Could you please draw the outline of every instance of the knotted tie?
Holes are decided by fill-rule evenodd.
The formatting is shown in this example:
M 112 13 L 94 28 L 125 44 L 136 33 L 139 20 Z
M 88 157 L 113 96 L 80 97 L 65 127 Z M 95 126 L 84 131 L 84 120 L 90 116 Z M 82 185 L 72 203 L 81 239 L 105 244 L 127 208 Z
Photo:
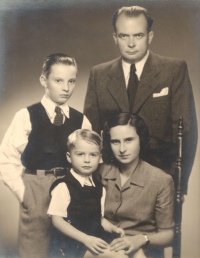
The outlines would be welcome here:
M 63 123 L 63 115 L 61 111 L 61 108 L 57 106 L 55 108 L 56 116 L 55 116 L 53 124 L 59 126 L 61 126 Z
M 128 84 L 127 91 L 130 107 L 130 112 L 131 112 L 134 105 L 134 102 L 138 86 L 138 81 L 139 83 L 137 76 L 135 72 L 136 71 L 135 64 L 132 64 L 130 67 L 130 74 Z

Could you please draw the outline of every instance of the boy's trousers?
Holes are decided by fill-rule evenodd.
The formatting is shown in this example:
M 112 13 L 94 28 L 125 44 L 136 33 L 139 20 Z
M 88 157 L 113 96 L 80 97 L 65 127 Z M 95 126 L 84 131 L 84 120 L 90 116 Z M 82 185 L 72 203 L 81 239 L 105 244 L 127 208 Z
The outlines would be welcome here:
M 51 185 L 56 179 L 54 175 L 45 175 L 44 173 L 40 173 L 36 175 L 24 174 L 24 178 L 25 190 L 23 204 L 20 208 L 19 234 L 19 254 L 21 258 L 44 258 L 48 257 L 48 251 L 50 238 L 51 224 L 51 218 L 47 215 L 47 211 L 49 204 L 50 200 L 49 191 Z

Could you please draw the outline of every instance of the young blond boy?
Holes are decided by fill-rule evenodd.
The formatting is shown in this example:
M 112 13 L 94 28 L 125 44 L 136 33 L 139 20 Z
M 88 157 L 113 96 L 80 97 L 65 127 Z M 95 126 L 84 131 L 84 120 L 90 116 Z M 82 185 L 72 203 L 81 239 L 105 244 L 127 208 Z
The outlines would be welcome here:
M 93 257 L 93 254 L 98 257 L 126 257 L 120 252 L 118 253 L 109 251 L 109 245 L 103 240 L 105 237 L 105 230 L 111 233 L 116 233 L 122 236 L 124 234 L 123 230 L 112 224 L 103 217 L 103 210 L 105 197 L 105 193 L 101 184 L 97 179 L 94 173 L 101 159 L 101 138 L 96 132 L 85 129 L 78 129 L 69 136 L 67 144 L 68 147 L 67 158 L 72 165 L 70 172 L 63 178 L 56 180 L 51 187 L 50 192 L 52 197 L 48 211 L 48 214 L 52 216 L 52 223 L 63 234 L 58 242 L 58 249 L 62 249 L 63 255 L 69 258 Z

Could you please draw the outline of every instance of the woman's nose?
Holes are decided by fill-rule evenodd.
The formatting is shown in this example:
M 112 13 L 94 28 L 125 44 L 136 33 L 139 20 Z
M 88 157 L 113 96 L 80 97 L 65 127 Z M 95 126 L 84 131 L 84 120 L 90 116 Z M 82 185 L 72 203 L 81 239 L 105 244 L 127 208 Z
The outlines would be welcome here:
M 120 145 L 120 151 L 119 149 L 120 153 L 123 153 L 127 150 L 125 150 L 125 146 L 122 142 Z

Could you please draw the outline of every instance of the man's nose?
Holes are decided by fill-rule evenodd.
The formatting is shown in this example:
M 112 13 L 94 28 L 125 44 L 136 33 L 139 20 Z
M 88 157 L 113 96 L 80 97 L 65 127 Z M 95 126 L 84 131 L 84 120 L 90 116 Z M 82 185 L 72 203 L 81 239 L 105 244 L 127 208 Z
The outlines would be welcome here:
M 128 46 L 130 47 L 134 47 L 135 45 L 135 41 L 133 36 L 130 36 L 128 42 Z

